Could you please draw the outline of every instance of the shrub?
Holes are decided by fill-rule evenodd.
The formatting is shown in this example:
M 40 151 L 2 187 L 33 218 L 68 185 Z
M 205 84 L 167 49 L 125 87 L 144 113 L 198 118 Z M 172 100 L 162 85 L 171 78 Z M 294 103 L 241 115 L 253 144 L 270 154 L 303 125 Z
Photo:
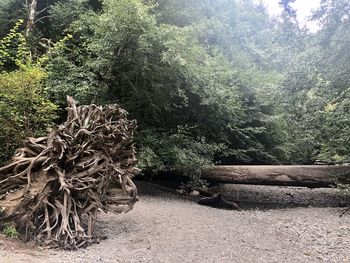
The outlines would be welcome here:
M 0 127 L 0 162 L 6 160 L 18 146 L 24 138 L 32 136 L 40 136 L 46 133 L 47 128 L 49 127 L 55 117 L 56 106 L 42 96 L 40 83 L 46 74 L 41 69 L 34 67 L 27 67 L 11 72 L 4 72 L 0 74 L 0 123 L 3 123 Z
M 19 237 L 19 233 L 17 232 L 16 228 L 8 223 L 5 223 L 3 226 L 3 232 L 7 237 L 12 238 L 17 238 Z
M 163 172 L 179 172 L 183 175 L 187 176 L 190 180 L 190 185 L 205 186 L 205 182 L 200 179 L 202 171 L 213 167 L 213 161 L 216 153 L 220 152 L 225 148 L 223 144 L 211 144 L 207 143 L 204 137 L 194 137 L 187 128 L 180 127 L 175 131 L 168 133 L 162 132 L 158 130 L 150 129 L 142 132 L 139 137 L 139 142 L 141 150 L 138 157 L 139 161 L 139 167 L 145 171 L 154 173 Z
M 7 36 L 0 40 L 0 136 L 0 163 L 6 161 L 20 144 L 24 138 L 34 136 L 40 136 L 46 134 L 46 131 L 56 117 L 55 112 L 56 106 L 44 97 L 41 83 L 47 76 L 45 70 L 41 67 L 39 62 L 43 60 L 43 58 L 38 59 L 37 63 L 33 62 L 24 37 L 21 33 L 17 32 L 21 21 L 16 24 L 15 28 L 11 30 Z

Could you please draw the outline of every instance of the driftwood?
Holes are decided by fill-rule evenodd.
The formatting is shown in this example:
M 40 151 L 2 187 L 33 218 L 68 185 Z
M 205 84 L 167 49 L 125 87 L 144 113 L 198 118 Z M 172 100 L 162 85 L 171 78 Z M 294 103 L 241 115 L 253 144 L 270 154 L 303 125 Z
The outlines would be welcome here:
M 227 209 L 232 210 L 238 210 L 241 208 L 235 202 L 226 200 L 227 199 L 223 198 L 222 194 L 215 194 L 210 197 L 201 198 L 198 202 L 198 204 L 202 205 L 211 206 L 211 207 Z
M 203 174 L 204 178 L 211 182 L 226 183 L 252 184 L 265 185 L 299 186 L 320 187 L 327 187 L 335 183 L 337 179 L 341 183 L 350 183 L 350 166 L 327 166 L 329 165 L 319 166 L 314 165 L 306 166 L 284 166 L 271 165 L 267 166 L 217 166 L 212 170 L 208 171 Z
M 133 144 L 133 134 L 136 127 L 136 122 L 127 120 L 127 112 L 115 105 L 100 107 L 93 105 L 76 107 L 75 101 L 68 96 L 68 112 L 67 121 L 50 132 L 47 137 L 37 138 L 28 138 L 23 148 L 17 150 L 12 162 L 0 169 L 0 206 L 2 210 L 0 217 L 0 223 L 9 222 L 14 224 L 20 232 L 25 233 L 28 239 L 33 239 L 41 243 L 53 245 L 59 245 L 65 248 L 76 248 L 93 241 L 95 225 L 99 209 L 108 212 L 118 213 L 130 211 L 137 200 L 136 187 L 130 178 L 139 170 L 133 167 L 136 163 L 135 152 Z

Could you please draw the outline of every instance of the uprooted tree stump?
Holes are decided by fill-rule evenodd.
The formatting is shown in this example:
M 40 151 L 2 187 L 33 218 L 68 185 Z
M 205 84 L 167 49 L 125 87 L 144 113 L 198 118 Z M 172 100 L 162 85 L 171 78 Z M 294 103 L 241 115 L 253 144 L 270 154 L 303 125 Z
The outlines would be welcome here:
M 74 99 L 68 96 L 68 112 L 67 121 L 63 124 L 51 131 L 47 137 L 27 139 L 23 148 L 18 149 L 10 164 L 0 168 L 0 206 L 2 211 L 0 215 L 0 223 L 8 222 L 14 224 L 19 231 L 26 234 L 27 239 L 33 239 L 41 243 L 62 246 L 66 248 L 77 248 L 92 241 L 94 237 L 94 229 L 99 208 L 105 212 L 120 213 L 130 211 L 137 200 L 137 190 L 131 178 L 139 170 L 133 166 L 137 163 L 133 142 L 133 134 L 136 127 L 136 122 L 127 120 L 127 112 L 116 105 L 101 107 L 94 105 L 76 107 Z

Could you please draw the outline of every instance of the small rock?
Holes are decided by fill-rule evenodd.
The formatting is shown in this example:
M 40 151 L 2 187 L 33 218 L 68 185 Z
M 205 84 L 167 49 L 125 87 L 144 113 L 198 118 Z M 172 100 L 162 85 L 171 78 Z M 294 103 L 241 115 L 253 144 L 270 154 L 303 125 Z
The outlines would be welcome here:
M 193 190 L 190 194 L 190 195 L 195 196 L 199 196 L 200 194 L 200 192 L 196 190 Z

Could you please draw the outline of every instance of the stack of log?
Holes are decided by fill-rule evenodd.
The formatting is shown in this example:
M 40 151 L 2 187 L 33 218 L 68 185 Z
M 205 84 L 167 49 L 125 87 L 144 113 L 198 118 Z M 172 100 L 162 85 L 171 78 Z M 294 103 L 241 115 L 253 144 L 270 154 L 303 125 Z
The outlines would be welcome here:
M 94 230 L 99 210 L 116 213 L 126 212 L 132 209 L 137 199 L 136 187 L 130 178 L 139 171 L 135 167 L 136 162 L 133 135 L 136 128 L 136 122 L 127 120 L 127 112 L 116 105 L 101 107 L 94 105 L 76 107 L 74 99 L 68 96 L 68 114 L 66 122 L 53 130 L 46 137 L 36 138 L 28 138 L 23 148 L 18 149 L 11 162 L 0 169 L 0 205 L 1 209 L 0 220 L 2 224 L 6 222 L 14 224 L 19 231 L 41 243 L 63 246 L 65 248 L 76 248 L 93 241 L 94 237 Z

